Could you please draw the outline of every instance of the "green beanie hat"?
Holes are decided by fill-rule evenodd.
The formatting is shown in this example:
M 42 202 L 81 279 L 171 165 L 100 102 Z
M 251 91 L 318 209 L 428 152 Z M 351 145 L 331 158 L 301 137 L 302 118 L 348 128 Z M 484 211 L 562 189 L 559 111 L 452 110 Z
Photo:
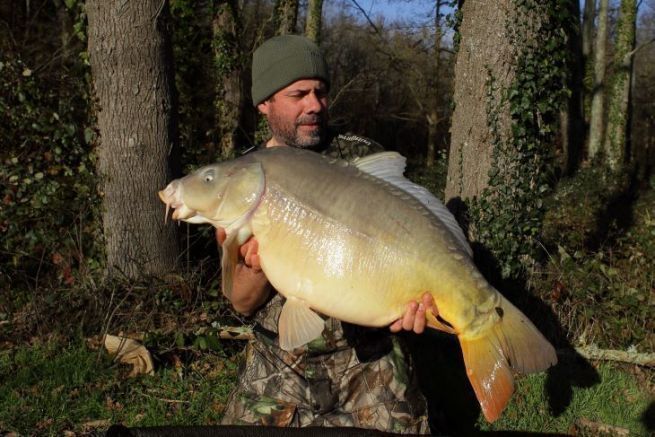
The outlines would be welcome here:
M 308 39 L 297 35 L 282 35 L 267 40 L 254 52 L 252 68 L 252 99 L 255 106 L 265 100 L 279 90 L 300 79 L 321 79 L 329 86 L 329 76 L 326 62 L 318 46 Z

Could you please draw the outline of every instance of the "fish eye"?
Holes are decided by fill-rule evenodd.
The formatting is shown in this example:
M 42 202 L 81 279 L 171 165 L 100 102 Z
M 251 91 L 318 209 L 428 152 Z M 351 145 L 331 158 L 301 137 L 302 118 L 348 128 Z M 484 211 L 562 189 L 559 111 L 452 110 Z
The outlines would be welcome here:
M 205 173 L 204 177 L 204 181 L 207 182 L 212 182 L 214 178 L 214 176 L 213 171 L 208 171 L 210 172 Z

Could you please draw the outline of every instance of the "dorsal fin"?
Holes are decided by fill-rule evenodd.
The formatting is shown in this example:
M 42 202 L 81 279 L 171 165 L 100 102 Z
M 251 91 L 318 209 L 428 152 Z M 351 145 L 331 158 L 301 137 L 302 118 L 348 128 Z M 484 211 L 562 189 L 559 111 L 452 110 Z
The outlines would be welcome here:
M 404 177 L 404 173 L 406 165 L 406 158 L 396 152 L 391 152 L 387 151 L 374 154 L 356 159 L 352 161 L 357 168 L 366 173 L 383 180 L 389 183 L 411 195 L 418 200 L 427 208 L 442 222 L 455 238 L 461 249 L 470 256 L 473 256 L 471 248 L 461 228 L 452 214 L 439 199 L 434 196 L 425 188 L 412 182 Z

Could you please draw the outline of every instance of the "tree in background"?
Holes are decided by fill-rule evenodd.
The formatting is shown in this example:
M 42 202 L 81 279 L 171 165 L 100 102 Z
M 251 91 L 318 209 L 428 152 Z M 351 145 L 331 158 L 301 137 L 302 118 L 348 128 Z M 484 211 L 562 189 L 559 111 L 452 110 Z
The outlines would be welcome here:
M 647 183 L 652 176 L 655 165 L 655 36 L 655 1 L 651 0 L 643 12 L 639 14 L 639 24 L 637 34 L 638 47 L 634 59 L 634 74 L 635 90 L 632 101 L 633 110 L 632 117 L 632 123 L 630 131 L 632 157 L 637 169 L 638 179 Z M 650 186 L 655 186 L 653 179 Z
M 594 69 L 593 58 L 594 34 L 596 13 L 596 6 L 597 0 L 585 0 L 582 18 L 581 19 L 581 43 L 583 60 L 584 76 L 584 80 L 583 95 L 585 124 L 588 125 L 589 121 L 589 110 L 591 106 L 591 101 L 593 82 L 593 73 Z
M 219 144 L 220 158 L 226 159 L 235 157 L 236 152 L 243 139 L 240 128 L 244 104 L 242 77 L 244 62 L 240 45 L 241 29 L 239 8 L 237 0 L 214 0 L 214 12 L 212 44 L 214 56 L 214 64 L 216 75 L 216 94 L 215 98 L 216 118 L 216 126 Z
M 459 30 L 461 37 L 455 70 L 454 98 L 455 108 L 452 119 L 450 156 L 446 186 L 446 199 L 452 207 L 467 201 L 469 216 L 469 236 L 492 251 L 500 265 L 504 277 L 516 275 L 539 253 L 537 238 L 540 232 L 543 213 L 543 199 L 549 190 L 551 153 L 561 106 L 566 95 L 566 60 L 568 52 L 562 29 L 571 18 L 565 2 L 509 1 L 492 2 L 467 0 L 462 7 L 462 20 Z
M 165 225 L 162 218 L 164 209 L 156 194 L 174 177 L 173 165 L 177 164 L 176 125 L 172 57 L 169 42 L 168 2 L 156 0 L 126 3 L 121 1 L 91 0 L 86 3 L 89 25 L 88 47 L 95 91 L 99 103 L 98 124 L 101 137 L 98 153 L 98 166 L 103 196 L 103 223 L 109 273 L 120 273 L 130 278 L 135 278 L 145 274 L 163 275 L 175 269 L 179 252 L 175 226 Z
M 298 12 L 298 7 L 299 5 L 298 0 L 276 0 L 273 19 L 275 24 L 276 35 L 294 34 L 296 32 L 296 28 Z
M 308 0 L 307 13 L 305 32 L 305 36 L 306 36 L 317 44 L 320 44 L 321 37 L 322 15 L 323 0 Z
M 583 20 L 582 27 L 579 20 L 580 12 L 580 4 L 576 1 L 568 1 L 568 15 L 572 18 L 563 24 L 567 26 L 563 29 L 567 34 L 568 55 L 566 69 L 568 73 L 567 87 L 570 93 L 565 106 L 561 113 L 560 124 L 561 151 L 560 168 L 564 175 L 572 175 L 580 164 L 584 147 L 585 130 L 584 109 L 584 86 L 585 64 L 585 32 L 589 32 Z
M 627 136 L 629 119 L 632 76 L 637 14 L 637 0 L 621 0 L 620 12 L 617 25 L 615 50 L 613 56 L 613 62 L 614 66 L 609 89 L 607 106 L 608 110 L 606 135 L 604 143 L 607 163 L 611 169 L 617 170 L 625 163 L 628 144 Z
M 600 5 L 598 15 L 598 23 L 596 35 L 594 55 L 593 82 L 591 101 L 588 144 L 588 158 L 593 159 L 602 152 L 605 99 L 605 79 L 607 59 L 606 51 L 607 47 L 608 29 L 608 18 L 609 0 L 600 0 Z
M 440 113 L 440 90 L 433 90 L 434 102 L 430 109 L 426 118 L 428 125 L 428 135 L 426 157 L 425 163 L 426 167 L 430 168 L 434 166 L 436 159 L 436 155 L 438 136 L 437 125 L 445 118 Z M 435 5 L 434 28 L 434 66 L 433 77 L 435 78 L 434 85 L 438 87 L 439 85 L 438 81 L 441 76 L 441 71 L 442 67 L 441 63 L 442 25 L 442 7 L 446 3 L 441 0 L 436 0 Z

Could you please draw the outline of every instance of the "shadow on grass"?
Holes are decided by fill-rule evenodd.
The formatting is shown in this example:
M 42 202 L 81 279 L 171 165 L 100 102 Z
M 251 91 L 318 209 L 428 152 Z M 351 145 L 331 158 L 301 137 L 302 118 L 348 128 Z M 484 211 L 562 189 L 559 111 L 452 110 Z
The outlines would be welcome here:
M 651 432 L 655 431 L 655 401 L 653 401 L 643 413 L 641 417 L 641 421 L 644 425 L 647 431 Z
M 611 242 L 618 237 L 622 235 L 633 225 L 634 219 L 634 204 L 638 197 L 639 183 L 636 172 L 616 177 L 623 177 L 625 182 L 606 200 L 604 207 L 597 212 L 595 221 L 596 227 L 592 233 L 588 236 L 585 246 L 592 250 L 597 250 L 602 246 Z

